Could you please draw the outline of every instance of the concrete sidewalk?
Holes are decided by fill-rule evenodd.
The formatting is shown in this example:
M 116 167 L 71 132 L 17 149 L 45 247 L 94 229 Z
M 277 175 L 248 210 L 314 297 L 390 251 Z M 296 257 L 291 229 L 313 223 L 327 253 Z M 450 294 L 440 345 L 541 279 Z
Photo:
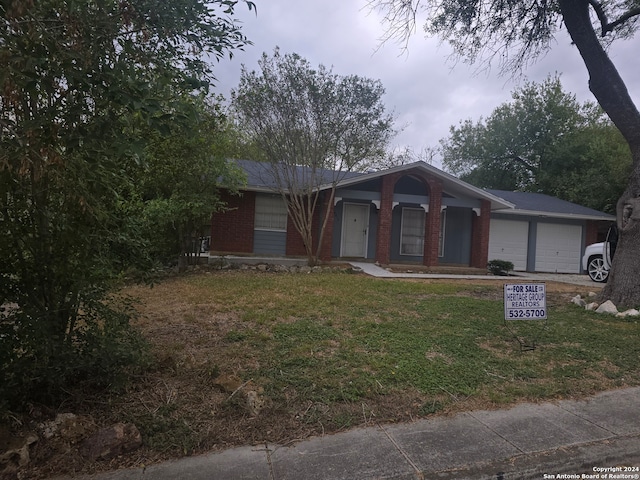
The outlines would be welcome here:
M 553 281 L 590 287 L 596 289 L 602 288 L 602 284 L 598 284 L 590 280 L 589 275 L 569 274 L 537 273 L 521 272 L 515 272 L 509 276 L 502 277 L 493 275 L 463 274 L 420 273 L 398 273 L 387 270 L 373 263 L 361 262 L 349 262 L 350 265 L 368 275 L 380 278 L 398 278 L 431 279 L 457 279 L 480 280 L 504 280 L 506 283 L 536 281 Z
M 498 280 L 502 277 L 497 277 L 493 275 L 453 274 L 429 273 L 398 273 L 387 270 L 373 263 L 363 262 L 348 262 L 354 269 L 359 270 L 368 275 L 381 278 L 421 278 L 444 279 L 483 279 Z
M 601 393 L 584 401 L 563 401 L 539 404 L 523 404 L 507 410 L 465 412 L 452 417 L 436 417 L 407 424 L 374 425 L 337 434 L 309 439 L 287 447 L 268 444 L 240 448 L 153 465 L 145 469 L 124 470 L 83 478 L 97 480 L 233 480 L 237 479 L 290 480 L 447 479 L 636 478 L 640 478 L 640 417 L 640 387 Z M 630 466 L 630 471 L 597 470 Z

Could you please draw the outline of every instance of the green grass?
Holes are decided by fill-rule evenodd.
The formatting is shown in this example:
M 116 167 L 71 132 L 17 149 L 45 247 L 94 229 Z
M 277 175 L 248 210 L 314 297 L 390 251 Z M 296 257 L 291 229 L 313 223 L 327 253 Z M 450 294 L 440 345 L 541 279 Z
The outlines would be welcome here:
M 519 399 L 548 398 L 574 393 L 587 393 L 600 388 L 638 382 L 640 344 L 638 323 L 597 315 L 561 301 L 550 307 L 548 321 L 512 322 L 505 326 L 500 286 L 392 281 L 343 274 L 281 275 L 233 273 L 189 278 L 190 285 L 198 291 L 197 297 L 225 311 L 236 310 L 246 324 L 246 330 L 230 332 L 226 339 L 237 348 L 240 343 L 252 351 L 261 367 L 243 373 L 248 378 L 259 379 L 276 399 L 284 389 L 294 389 L 310 401 L 334 402 L 356 401 L 391 392 L 414 389 L 426 395 L 446 394 L 452 397 L 485 396 L 496 402 L 511 402 Z M 537 349 L 522 352 L 514 334 L 529 343 L 535 340 Z

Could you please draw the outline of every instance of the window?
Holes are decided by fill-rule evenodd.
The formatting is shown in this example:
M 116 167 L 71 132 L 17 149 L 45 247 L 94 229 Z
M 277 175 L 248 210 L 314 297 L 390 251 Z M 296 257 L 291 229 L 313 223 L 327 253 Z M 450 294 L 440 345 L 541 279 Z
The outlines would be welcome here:
M 441 211 L 441 222 L 439 236 L 438 257 L 444 257 L 445 238 L 446 218 L 446 209 Z
M 286 231 L 287 221 L 287 207 L 282 197 L 275 195 L 256 195 L 256 204 L 254 228 L 258 230 Z
M 424 252 L 425 213 L 423 209 L 419 208 L 402 208 L 401 242 L 400 255 L 422 256 Z

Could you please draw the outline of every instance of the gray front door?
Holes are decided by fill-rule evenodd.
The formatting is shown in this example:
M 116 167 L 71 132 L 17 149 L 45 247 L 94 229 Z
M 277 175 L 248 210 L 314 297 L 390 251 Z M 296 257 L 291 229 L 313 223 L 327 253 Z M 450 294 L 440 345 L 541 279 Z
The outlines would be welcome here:
M 369 212 L 369 205 L 346 203 L 344 206 L 342 235 L 341 256 L 346 257 L 353 257 L 366 258 L 367 247 Z

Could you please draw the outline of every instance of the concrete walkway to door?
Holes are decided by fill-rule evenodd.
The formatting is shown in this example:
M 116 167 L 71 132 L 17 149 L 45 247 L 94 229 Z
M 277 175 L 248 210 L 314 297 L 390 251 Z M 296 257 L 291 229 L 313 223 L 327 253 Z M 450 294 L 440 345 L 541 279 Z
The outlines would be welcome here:
M 348 262 L 355 269 L 360 270 L 365 274 L 380 278 L 451 279 L 484 280 L 503 280 L 507 283 L 512 282 L 526 282 L 553 281 L 578 285 L 599 289 L 603 285 L 591 281 L 588 275 L 543 273 L 515 272 L 509 276 L 503 277 L 491 275 L 467 274 L 418 273 L 403 273 L 390 271 L 373 263 L 361 262 Z

